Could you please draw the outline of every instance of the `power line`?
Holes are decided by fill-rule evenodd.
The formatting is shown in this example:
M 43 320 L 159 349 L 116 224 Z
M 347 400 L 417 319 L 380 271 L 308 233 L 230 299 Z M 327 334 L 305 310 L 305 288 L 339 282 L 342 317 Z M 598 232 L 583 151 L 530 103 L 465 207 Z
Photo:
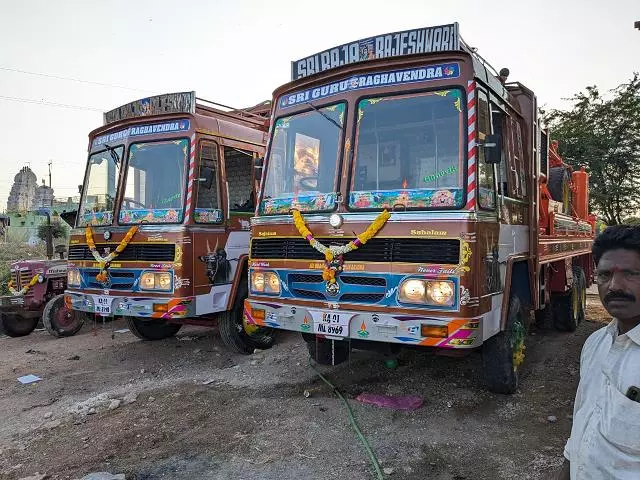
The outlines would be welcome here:
M 131 91 L 144 92 L 148 92 L 145 90 L 118 85 L 91 81 L 79 79 L 75 78 L 37 72 L 33 72 L 5 67 L 0 67 L 0 70 L 23 74 L 43 77 L 76 82 L 91 85 L 114 88 L 122 89 Z
M 73 105 L 47 101 L 8 96 L 4 96 L 0 95 L 0 99 L 10 101 L 21 103 L 26 103 L 35 104 L 58 107 L 72 109 L 90 111 L 103 112 L 106 110 L 92 107 Z

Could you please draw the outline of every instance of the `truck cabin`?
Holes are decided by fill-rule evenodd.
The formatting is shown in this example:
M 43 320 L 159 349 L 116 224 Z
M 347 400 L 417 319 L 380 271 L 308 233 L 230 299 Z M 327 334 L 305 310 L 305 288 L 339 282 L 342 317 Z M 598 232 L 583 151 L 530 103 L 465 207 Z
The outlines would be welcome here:
M 292 63 L 292 82 L 274 91 L 275 110 L 263 188 L 258 211 L 260 215 L 284 214 L 295 206 L 303 212 L 364 211 L 477 210 L 496 211 L 499 196 L 525 201 L 532 190 L 530 169 L 534 140 L 526 133 L 533 130 L 533 118 L 523 118 L 520 103 L 505 84 L 507 72 L 499 74 L 459 39 L 456 24 L 381 36 L 332 49 Z M 535 97 L 530 95 L 527 102 L 535 105 Z
M 76 226 L 137 225 L 143 224 L 168 225 L 199 223 L 220 223 L 233 212 L 252 212 L 255 205 L 256 187 L 254 162 L 262 153 L 267 128 L 266 119 L 268 105 L 261 104 L 246 110 L 235 110 L 196 97 L 194 92 L 158 96 L 140 100 L 108 112 L 104 116 L 105 125 L 90 134 L 89 155 Z M 204 142 L 206 136 L 223 137 L 223 142 Z M 192 206 L 188 203 L 193 196 L 196 200 Z M 220 158 L 224 159 L 224 169 L 220 164 Z M 201 140 L 196 146 L 196 134 Z

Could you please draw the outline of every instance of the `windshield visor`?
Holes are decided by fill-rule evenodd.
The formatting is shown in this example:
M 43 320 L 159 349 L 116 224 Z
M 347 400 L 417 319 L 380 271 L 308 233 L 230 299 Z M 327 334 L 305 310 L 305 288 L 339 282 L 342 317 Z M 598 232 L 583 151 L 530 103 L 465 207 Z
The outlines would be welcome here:
M 275 122 L 262 197 L 259 208 L 259 214 L 280 214 L 287 213 L 294 208 L 304 212 L 333 210 L 336 204 L 338 158 L 342 139 L 345 104 L 341 103 L 284 118 L 280 118 Z
M 120 163 L 124 150 L 122 145 L 109 150 L 105 150 L 93 154 L 89 157 L 86 181 L 82 196 L 80 211 L 77 222 L 77 226 L 98 225 L 111 225 L 113 217 L 113 211 L 120 168 Z
M 185 139 L 144 143 L 137 143 L 130 146 L 125 190 L 118 221 L 122 224 L 156 223 L 181 223 L 183 219 L 185 191 L 185 172 L 189 142 Z
M 393 208 L 410 209 L 461 208 L 464 200 L 462 131 L 463 125 L 463 96 L 461 90 L 453 89 L 408 96 L 399 96 L 362 99 L 358 105 L 355 154 L 349 203 L 350 209 L 374 209 Z

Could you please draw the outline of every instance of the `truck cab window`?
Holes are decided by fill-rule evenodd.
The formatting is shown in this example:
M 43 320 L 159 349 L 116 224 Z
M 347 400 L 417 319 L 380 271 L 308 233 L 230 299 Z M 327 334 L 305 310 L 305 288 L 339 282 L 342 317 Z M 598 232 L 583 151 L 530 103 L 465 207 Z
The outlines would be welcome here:
M 255 208 L 255 202 L 254 193 L 252 187 L 252 175 L 253 153 L 239 150 L 232 147 L 224 147 L 224 155 L 226 178 L 228 185 L 229 205 L 230 211 L 243 212 L 253 212 Z
M 484 148 L 478 148 L 477 152 L 478 190 L 479 188 L 478 200 L 480 208 L 491 210 L 495 208 L 495 183 L 493 165 L 485 163 L 485 153 Z M 491 134 L 491 119 L 487 94 L 479 89 L 478 93 L 477 114 L 477 120 L 478 142 L 483 143 L 487 136 Z
M 499 109 L 495 104 L 491 103 L 491 121 L 493 134 L 502 137 L 502 143 L 501 162 L 497 165 L 498 179 L 497 177 L 498 187 L 498 194 L 505 196 L 509 196 L 508 185 L 507 151 L 508 147 L 508 140 L 505 134 L 506 130 L 506 114 Z
M 194 220 L 198 223 L 218 223 L 222 221 L 223 217 L 220 207 L 219 182 L 219 168 L 218 145 L 213 142 L 206 142 L 202 141 L 200 145 L 200 150 L 198 172 L 196 180 L 197 187 L 196 202 L 196 206 L 194 214 Z

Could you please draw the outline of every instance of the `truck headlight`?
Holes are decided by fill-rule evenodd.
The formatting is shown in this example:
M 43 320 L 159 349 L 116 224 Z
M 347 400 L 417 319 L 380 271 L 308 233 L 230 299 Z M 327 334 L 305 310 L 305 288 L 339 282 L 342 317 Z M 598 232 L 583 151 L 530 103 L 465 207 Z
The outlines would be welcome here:
M 431 299 L 434 304 L 449 306 L 453 305 L 454 299 L 454 287 L 453 282 L 447 281 L 433 281 L 435 282 L 427 281 L 427 297 Z
M 71 287 L 79 287 L 81 284 L 81 278 L 80 271 L 77 269 L 69 269 L 67 272 L 67 285 Z
M 267 272 L 259 271 L 251 272 L 250 283 L 252 292 L 257 293 L 263 293 L 275 295 L 280 294 L 280 280 L 277 273 L 268 271 Z
M 403 282 L 400 288 L 400 300 L 405 302 L 412 303 L 424 303 L 424 297 L 426 290 L 425 282 L 423 280 L 415 279 L 410 279 Z
M 167 272 L 143 272 L 140 278 L 140 290 L 171 291 L 171 273 Z
M 421 304 L 439 306 L 452 306 L 455 299 L 455 287 L 453 282 L 449 281 L 437 281 L 417 279 L 408 279 L 402 282 L 399 289 L 399 301 L 407 303 Z

